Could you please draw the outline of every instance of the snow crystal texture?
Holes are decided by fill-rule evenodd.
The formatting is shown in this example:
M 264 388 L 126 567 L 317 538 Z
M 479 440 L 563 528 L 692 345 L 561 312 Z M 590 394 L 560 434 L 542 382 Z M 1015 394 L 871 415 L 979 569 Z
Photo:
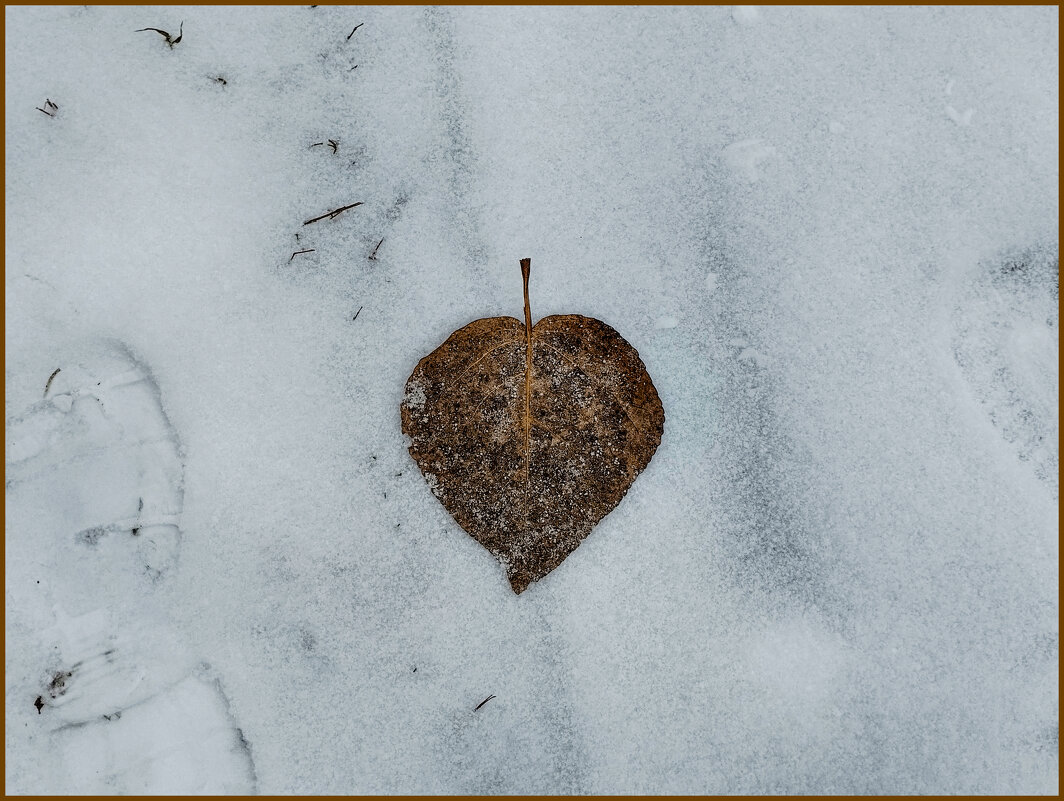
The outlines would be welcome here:
M 1058 12 L 1056 8 L 162 8 L 12 7 L 6 8 L 6 788 L 8 793 L 1056 793 L 1058 786 Z M 552 575 L 515 597 L 492 556 L 453 523 L 408 455 L 398 422 L 404 383 L 417 361 L 470 319 L 522 313 L 519 258 L 531 257 L 533 314 L 581 314 L 607 321 L 639 351 L 665 405 L 666 431 L 654 459 L 620 504 Z

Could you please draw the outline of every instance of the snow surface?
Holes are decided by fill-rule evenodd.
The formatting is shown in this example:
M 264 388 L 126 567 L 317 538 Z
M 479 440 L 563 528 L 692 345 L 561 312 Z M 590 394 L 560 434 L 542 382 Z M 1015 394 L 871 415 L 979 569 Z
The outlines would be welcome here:
M 1056 8 L 319 8 L 6 8 L 6 791 L 25 792 L 505 793 L 1056 793 L 1058 785 L 1058 13 Z M 558 570 L 517 597 L 494 559 L 449 519 L 406 452 L 397 412 L 411 368 L 453 330 L 479 316 L 521 315 L 519 258 L 531 257 L 533 314 L 581 313 L 608 321 L 640 351 L 667 410 L 663 443 L 624 501 Z M 302 222 L 356 201 L 365 204 L 307 226 Z M 146 26 L 177 32 L 174 48 Z

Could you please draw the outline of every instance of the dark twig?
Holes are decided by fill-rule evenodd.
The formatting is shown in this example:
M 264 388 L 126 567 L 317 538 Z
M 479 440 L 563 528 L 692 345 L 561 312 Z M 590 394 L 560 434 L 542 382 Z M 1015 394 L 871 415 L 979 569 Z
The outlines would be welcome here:
M 296 255 L 304 254 L 306 253 L 315 252 L 315 249 L 302 249 L 304 250 L 299 250 L 292 253 L 289 263 L 291 263 Z
M 61 370 L 61 368 L 56 368 L 51 374 L 48 379 L 45 386 L 44 391 L 44 397 L 46 397 L 53 381 L 56 376 Z
M 316 217 L 304 221 L 303 225 L 307 225 L 327 218 L 331 219 L 336 217 L 341 213 L 352 208 L 363 205 L 363 202 L 357 202 L 352 204 L 338 208 Z
M 316 146 L 324 146 L 325 142 L 318 142 L 311 145 L 310 145 L 308 149 L 311 149 Z
M 138 523 L 131 528 L 131 536 L 138 536 L 141 528 L 139 521 L 139 518 L 144 506 L 143 497 L 140 497 L 138 504 Z
M 496 697 L 494 694 L 490 695 L 476 707 L 475 707 L 474 711 L 478 710 L 482 707 L 489 701 Z
M 365 24 L 363 23 L 359 23 L 359 24 L 355 26 L 346 38 L 346 40 L 350 40 L 350 39 L 357 30 Z
M 330 139 L 326 141 L 331 148 L 334 154 L 338 152 L 338 140 Z
M 45 109 L 40 107 L 36 107 L 35 106 L 36 110 L 40 111 L 50 117 L 55 117 L 55 114 L 45 110 Z
M 352 319 L 352 321 L 355 321 L 359 315 L 363 308 L 361 305 L 360 307 L 356 312 L 356 313 Z
M 213 81 L 219 83 L 224 86 L 226 86 L 228 82 L 225 78 L 221 76 L 217 76 L 212 78 Z
M 384 239 L 383 237 L 377 244 L 371 253 L 368 257 L 369 260 L 377 260 L 376 254 L 380 246 L 383 243 Z

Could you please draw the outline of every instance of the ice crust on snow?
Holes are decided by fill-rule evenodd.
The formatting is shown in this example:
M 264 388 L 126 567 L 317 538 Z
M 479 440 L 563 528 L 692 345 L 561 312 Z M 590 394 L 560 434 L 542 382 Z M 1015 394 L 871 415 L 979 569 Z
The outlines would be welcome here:
M 1058 785 L 1058 11 L 1054 8 L 282 8 L 9 7 L 6 11 L 6 721 L 6 791 L 46 793 L 78 786 L 101 792 L 430 793 L 1057 793 Z M 664 402 L 668 425 L 655 459 L 620 505 L 549 579 L 515 598 L 489 555 L 453 524 L 410 459 L 398 425 L 404 383 L 419 359 L 471 319 L 522 312 L 518 259 L 532 257 L 534 314 L 584 314 L 614 325 L 639 352 Z M 140 498 L 177 537 L 158 570 L 132 531 Z M 172 48 L 147 26 L 173 31 L 183 19 L 183 40 Z M 132 370 L 133 383 L 92 389 Z M 302 222 L 360 200 L 336 218 Z M 93 697 L 118 699 L 114 710 L 92 707 Z

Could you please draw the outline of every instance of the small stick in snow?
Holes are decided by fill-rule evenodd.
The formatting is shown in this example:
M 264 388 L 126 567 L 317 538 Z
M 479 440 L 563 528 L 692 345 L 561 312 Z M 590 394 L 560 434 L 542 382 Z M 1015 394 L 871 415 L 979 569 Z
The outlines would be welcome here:
M 343 206 L 316 217 L 304 221 L 303 225 L 307 225 L 327 218 L 331 219 L 336 217 L 341 213 L 347 210 L 364 204 L 361 202 L 357 202 L 344 206 Z
M 156 28 L 150 27 L 142 29 L 137 29 L 135 32 L 153 31 L 165 37 L 166 42 L 171 49 L 182 40 L 183 32 L 183 20 L 180 25 L 178 37 L 174 38 L 166 31 Z
M 355 26 L 346 38 L 346 40 L 350 40 L 350 39 L 357 30 L 365 24 L 363 23 L 359 23 L 359 24 Z
M 36 109 L 49 116 L 53 117 L 57 116 L 52 111 L 58 111 L 58 105 L 53 102 L 47 97 L 43 108 L 39 107 L 35 107 Z
M 221 76 L 217 76 L 212 78 L 213 81 L 222 85 L 225 86 L 227 85 L 227 80 Z
M 304 254 L 306 253 L 315 252 L 315 249 L 305 249 L 297 251 L 292 253 L 289 263 L 291 263 L 296 255 Z
M 487 697 L 487 698 L 475 707 L 474 711 L 478 710 L 482 707 L 489 701 L 496 697 L 494 694 Z
M 36 110 L 40 111 L 50 117 L 55 117 L 55 115 L 51 113 L 40 107 L 36 107 L 35 106 Z
M 324 146 L 325 142 L 318 142 L 311 145 L 310 145 L 308 149 L 311 149 L 316 146 Z
M 377 260 L 376 253 L 380 246 L 383 242 L 385 238 L 382 238 L 368 257 L 369 260 Z
M 334 154 L 338 152 L 338 140 L 330 139 L 326 141 L 331 148 Z
M 359 306 L 361 307 L 356 311 L 356 313 L 352 319 L 352 321 L 355 321 L 359 315 L 363 308 L 363 306 Z M 375 455 L 373 458 L 376 459 Z
M 61 368 L 56 368 L 51 374 L 48 379 L 45 386 L 44 391 L 44 397 L 47 397 L 50 387 L 53 381 L 56 376 L 61 370 Z

